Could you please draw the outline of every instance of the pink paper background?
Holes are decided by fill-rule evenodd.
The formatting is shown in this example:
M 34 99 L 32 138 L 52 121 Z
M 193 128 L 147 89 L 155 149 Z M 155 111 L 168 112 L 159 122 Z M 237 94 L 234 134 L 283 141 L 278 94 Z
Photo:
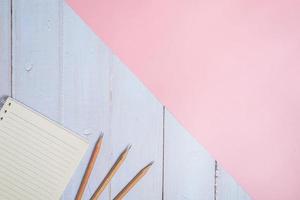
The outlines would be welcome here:
M 261 1 L 239 0 L 212 1 L 206 0 L 153 0 L 149 1 L 131 0 L 67 0 L 71 6 L 151 90 L 184 125 L 195 137 L 238 181 L 254 199 L 273 200 L 293 200 L 300 199 L 300 64 L 300 1 Z

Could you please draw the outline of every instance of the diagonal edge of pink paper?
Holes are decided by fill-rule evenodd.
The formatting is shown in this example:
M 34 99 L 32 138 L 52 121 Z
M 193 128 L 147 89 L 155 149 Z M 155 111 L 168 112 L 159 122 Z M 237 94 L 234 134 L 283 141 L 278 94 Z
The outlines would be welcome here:
M 126 1 L 68 0 L 70 5 L 130 68 L 145 84 L 169 109 L 211 154 L 223 164 L 229 173 L 235 177 L 254 199 L 267 199 L 271 200 L 288 199 L 300 199 L 300 176 L 300 122 L 300 77 L 300 4 L 296 1 L 224 1 L 220 2 L 208 1 L 178 1 L 164 0 L 144 1 L 130 0 Z

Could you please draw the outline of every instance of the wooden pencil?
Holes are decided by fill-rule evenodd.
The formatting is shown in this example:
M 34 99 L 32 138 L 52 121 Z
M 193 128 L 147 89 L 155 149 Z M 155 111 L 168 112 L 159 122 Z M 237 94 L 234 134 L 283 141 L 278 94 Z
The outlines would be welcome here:
M 103 139 L 103 135 L 101 134 L 97 141 L 93 150 L 92 154 L 85 172 L 82 180 L 78 191 L 76 195 L 76 200 L 81 200 L 85 190 L 87 184 L 92 171 L 94 167 L 94 165 L 96 161 L 100 151 Z
M 98 187 L 96 191 L 94 193 L 91 198 L 91 200 L 97 200 L 100 195 L 104 190 L 111 180 L 122 164 L 125 160 L 129 150 L 130 150 L 131 146 L 129 145 L 121 154 L 110 170 L 101 183 Z
M 152 165 L 154 163 L 152 162 L 150 163 L 141 170 L 138 173 L 122 190 L 123 191 L 119 192 L 113 200 L 122 200 L 126 195 L 140 180 L 148 171 Z

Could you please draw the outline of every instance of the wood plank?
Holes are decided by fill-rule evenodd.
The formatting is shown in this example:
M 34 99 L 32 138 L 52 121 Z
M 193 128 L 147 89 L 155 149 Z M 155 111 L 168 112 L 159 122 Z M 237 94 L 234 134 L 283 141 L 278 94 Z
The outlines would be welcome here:
M 101 151 L 87 186 L 83 199 L 89 199 L 109 168 L 111 163 L 110 133 L 109 120 L 110 122 L 110 101 L 109 97 L 110 89 L 110 67 L 112 58 L 112 54 L 108 48 L 104 44 L 66 3 L 64 3 L 63 14 L 63 56 L 62 87 L 62 121 L 65 126 L 88 138 L 91 144 L 89 150 L 71 181 L 64 194 L 64 199 L 74 199 L 93 148 L 93 145 L 97 139 L 101 131 L 104 132 L 104 140 Z M 102 194 L 100 199 L 109 199 L 109 189 Z
M 61 68 L 61 59 L 59 54 L 61 50 L 60 41 L 60 30 L 61 26 L 60 21 L 60 14 L 61 0 L 42 1 L 36 0 L 29 1 L 25 0 L 20 0 L 16 1 L 13 1 L 13 96 L 17 99 L 58 122 L 60 119 L 60 88 L 61 80 L 60 76 Z
M 111 122 L 111 137 L 113 161 L 115 161 L 121 152 L 128 144 L 133 145 L 124 164 L 114 178 L 111 186 L 112 198 L 134 177 L 137 172 L 153 160 L 155 162 L 149 172 L 128 194 L 124 199 L 162 199 L 162 168 L 163 146 L 163 107 L 144 86 L 127 68 L 117 57 L 114 57 L 112 66 L 111 79 L 112 83 L 111 90 L 112 105 Z
M 204 149 L 179 123 L 166 109 L 165 114 L 164 132 L 165 136 L 164 143 L 165 154 L 164 159 L 164 200 L 180 200 L 184 199 L 191 200 L 214 200 L 215 168 L 215 161 Z
M 13 56 L 13 67 L 12 96 L 17 99 L 52 119 L 59 122 L 61 121 L 61 80 L 62 62 L 61 53 L 62 49 L 61 42 L 61 30 L 62 26 L 61 22 L 62 0 L 44 1 L 32 0 L 34 1 L 19 0 L 21 1 L 13 1 Z
M 4 95 L 11 95 L 11 0 L 1 0 L 0 3 L 0 56 L 0 97 Z
M 84 199 L 88 199 L 119 154 L 128 143 L 132 143 L 133 147 L 128 159 L 104 194 L 101 199 L 110 199 L 133 177 L 135 173 L 151 160 L 157 161 L 150 172 L 134 190 L 128 194 L 128 199 L 161 199 L 162 191 L 163 121 L 162 106 L 136 78 L 103 43 L 82 21 L 71 9 L 60 0 L 50 1 L 14 1 L 13 40 L 13 96 L 53 119 L 61 122 L 66 126 L 81 134 L 93 133 L 87 136 L 92 145 L 101 131 L 105 133 L 104 145 L 99 159 L 88 186 Z M 214 199 L 214 161 L 192 137 L 176 121 L 167 110 L 165 117 L 165 172 L 164 199 Z M 247 199 L 242 191 L 225 172 L 220 171 L 218 179 L 217 198 L 222 199 Z M 90 149 L 65 192 L 63 199 L 72 199 L 76 192 L 92 148 L 91 144 Z M 9 81 L 9 68 L 1 68 L 1 73 Z M 9 85 L 4 90 L 2 84 L 0 88 L 5 95 L 10 90 Z M 2 35 L 1 39 L 5 42 L 9 34 Z M 10 56 L 6 56 L 8 60 L 2 59 L 8 64 Z M 177 148 L 182 145 L 186 148 Z M 0 15 L 6 15 L 4 11 Z
M 241 186 L 234 180 L 232 176 L 231 176 L 225 171 L 223 167 L 218 165 L 217 176 L 216 182 L 217 188 L 216 194 L 217 200 L 251 200 L 250 196 L 245 192 Z

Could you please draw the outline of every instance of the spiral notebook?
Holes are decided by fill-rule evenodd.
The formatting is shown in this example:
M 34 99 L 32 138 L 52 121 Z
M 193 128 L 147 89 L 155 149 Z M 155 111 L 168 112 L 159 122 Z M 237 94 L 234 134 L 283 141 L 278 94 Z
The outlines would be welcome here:
M 0 113 L 0 199 L 23 199 L 52 199 L 59 199 L 71 177 L 86 151 L 88 147 L 88 142 L 71 131 L 64 128 L 60 125 L 50 120 L 17 101 L 8 97 L 3 104 Z

